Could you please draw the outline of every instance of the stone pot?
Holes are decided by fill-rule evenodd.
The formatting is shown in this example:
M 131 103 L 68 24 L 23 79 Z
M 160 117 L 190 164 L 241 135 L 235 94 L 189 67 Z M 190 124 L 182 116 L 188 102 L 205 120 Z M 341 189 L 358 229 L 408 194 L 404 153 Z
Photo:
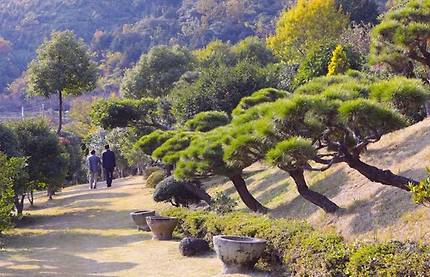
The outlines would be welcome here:
M 140 210 L 142 211 L 137 211 L 130 213 L 131 216 L 136 225 L 138 230 L 146 231 L 150 231 L 150 229 L 147 224 L 146 219 L 147 216 L 153 216 L 155 215 L 155 211 L 151 210 Z
M 178 221 L 176 217 L 151 216 L 147 216 L 146 219 L 148 225 L 153 234 L 153 239 L 158 240 L 168 240 L 172 239 L 172 234 L 176 226 Z
M 246 237 L 224 236 L 214 236 L 213 241 L 214 247 L 218 257 L 223 263 L 223 274 L 247 273 L 253 270 L 256 263 L 263 253 L 266 247 L 266 240 L 254 238 Z

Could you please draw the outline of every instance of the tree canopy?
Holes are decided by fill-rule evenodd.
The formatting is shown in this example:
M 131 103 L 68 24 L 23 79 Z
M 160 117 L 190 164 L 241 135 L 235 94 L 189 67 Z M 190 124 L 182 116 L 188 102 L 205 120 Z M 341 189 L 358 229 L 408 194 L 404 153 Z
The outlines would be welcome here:
M 394 71 L 401 72 L 409 76 L 414 76 L 413 67 L 409 66 L 411 62 L 420 64 L 426 67 L 426 71 L 430 69 L 430 51 L 428 48 L 428 38 L 430 35 L 430 1 L 426 0 L 412 0 L 403 5 L 391 10 L 385 14 L 380 24 L 373 29 L 372 34 L 371 61 L 374 63 L 387 63 Z
M 46 40 L 37 50 L 37 58 L 31 62 L 28 68 L 28 93 L 31 95 L 39 95 L 48 97 L 52 94 L 57 94 L 59 98 L 59 122 L 58 133 L 61 133 L 62 123 L 62 100 L 63 95 L 76 95 L 93 90 L 95 86 L 97 78 L 96 66 L 90 59 L 90 55 L 87 48 L 82 40 L 77 39 L 76 35 L 70 31 L 56 32 L 51 34 L 50 41 Z
M 268 39 L 268 45 L 273 51 L 287 63 L 299 63 L 306 55 L 308 51 L 325 43 L 331 41 L 336 41 L 344 29 L 348 24 L 348 16 L 344 14 L 340 8 L 336 5 L 335 0 L 299 0 L 296 5 L 283 13 L 278 21 L 275 34 Z
M 145 98 L 138 100 L 128 99 L 112 98 L 106 100 L 104 99 L 99 101 L 94 104 L 91 110 L 91 115 L 92 123 L 105 129 L 109 129 L 129 127 L 133 126 L 141 130 L 142 132 L 149 131 L 160 128 L 162 129 L 166 128 L 160 121 L 158 114 L 158 104 L 157 100 L 150 98 Z
M 137 64 L 126 72 L 121 85 L 121 93 L 125 96 L 131 98 L 138 99 L 146 97 L 159 97 L 167 95 L 168 92 L 184 73 L 189 70 L 192 60 L 192 55 L 187 49 L 177 46 L 173 47 L 163 46 L 156 46 L 149 51 L 148 54 L 143 54 Z

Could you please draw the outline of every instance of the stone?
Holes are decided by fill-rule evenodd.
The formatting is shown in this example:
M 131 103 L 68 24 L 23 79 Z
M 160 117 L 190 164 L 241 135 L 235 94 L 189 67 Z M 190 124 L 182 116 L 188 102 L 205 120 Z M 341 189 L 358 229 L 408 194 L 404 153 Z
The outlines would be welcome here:
M 198 256 L 203 255 L 210 251 L 209 243 L 206 241 L 202 239 L 188 237 L 183 239 L 182 239 L 179 245 L 179 248 L 181 255 L 186 256 Z

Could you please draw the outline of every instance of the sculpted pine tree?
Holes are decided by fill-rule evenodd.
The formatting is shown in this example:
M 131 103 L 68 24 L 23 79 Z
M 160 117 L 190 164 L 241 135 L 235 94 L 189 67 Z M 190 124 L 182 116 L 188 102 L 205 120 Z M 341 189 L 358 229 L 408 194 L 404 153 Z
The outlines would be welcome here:
M 401 103 L 406 105 L 410 95 L 427 95 L 419 84 L 412 80 L 415 86 L 409 86 L 394 97 L 390 97 L 383 103 L 363 98 L 363 95 L 372 96 L 381 83 L 376 83 L 369 86 L 370 80 L 360 82 L 347 76 L 338 76 L 330 78 L 324 77 L 317 80 L 296 91 L 294 96 L 271 103 L 264 104 L 253 107 L 237 118 L 233 118 L 232 124 L 237 131 L 237 135 L 233 135 L 225 151 L 224 160 L 229 164 L 246 166 L 260 160 L 265 160 L 270 163 L 289 173 L 294 180 L 300 194 L 306 199 L 328 212 L 335 212 L 339 207 L 326 197 L 309 189 L 304 176 L 304 171 L 325 171 L 335 164 L 344 163 L 356 170 L 371 181 L 409 191 L 411 185 L 417 185 L 417 181 L 393 173 L 365 163 L 361 157 L 369 145 L 380 140 L 384 134 L 404 127 L 414 121 L 405 114 L 401 114 L 401 109 L 397 109 L 395 99 L 403 98 Z M 398 81 L 394 78 L 391 82 L 395 85 Z M 423 106 L 423 100 L 419 105 Z
M 247 188 L 246 183 L 242 175 L 244 167 L 227 164 L 223 159 L 224 153 L 225 141 L 229 137 L 225 135 L 230 131 L 225 127 L 219 127 L 195 139 L 191 142 L 190 146 L 180 153 L 179 161 L 176 163 L 176 167 L 174 171 L 174 176 L 179 180 L 192 180 L 210 177 L 215 175 L 228 177 L 233 184 L 240 197 L 247 207 L 255 212 L 266 213 L 267 209 L 253 197 Z
M 28 68 L 28 91 L 30 95 L 39 95 L 49 97 L 53 94 L 57 94 L 59 101 L 59 121 L 57 134 L 61 134 L 63 115 L 63 96 L 68 95 L 79 95 L 94 89 L 97 78 L 97 73 L 95 64 L 90 59 L 90 55 L 86 46 L 83 41 L 78 39 L 72 31 L 65 31 L 63 32 L 56 32 L 52 33 L 50 40 L 45 41 L 38 49 L 36 59 L 31 62 Z
M 429 47 L 430 27 L 430 1 L 426 0 L 413 0 L 385 14 L 381 23 L 374 28 L 372 34 L 371 61 L 374 63 L 385 63 L 391 66 L 393 70 L 409 75 L 408 77 L 414 76 L 414 62 L 424 65 L 428 71 L 430 68 L 430 51 Z

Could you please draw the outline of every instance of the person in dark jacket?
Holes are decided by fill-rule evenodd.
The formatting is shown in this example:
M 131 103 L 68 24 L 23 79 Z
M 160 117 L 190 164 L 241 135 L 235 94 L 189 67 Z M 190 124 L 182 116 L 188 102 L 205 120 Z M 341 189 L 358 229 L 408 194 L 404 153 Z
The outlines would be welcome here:
M 103 152 L 102 157 L 102 163 L 104 170 L 106 179 L 107 187 L 111 187 L 113 178 L 113 173 L 116 166 L 115 154 L 109 149 L 109 145 L 106 145 L 105 148 L 106 150 Z

